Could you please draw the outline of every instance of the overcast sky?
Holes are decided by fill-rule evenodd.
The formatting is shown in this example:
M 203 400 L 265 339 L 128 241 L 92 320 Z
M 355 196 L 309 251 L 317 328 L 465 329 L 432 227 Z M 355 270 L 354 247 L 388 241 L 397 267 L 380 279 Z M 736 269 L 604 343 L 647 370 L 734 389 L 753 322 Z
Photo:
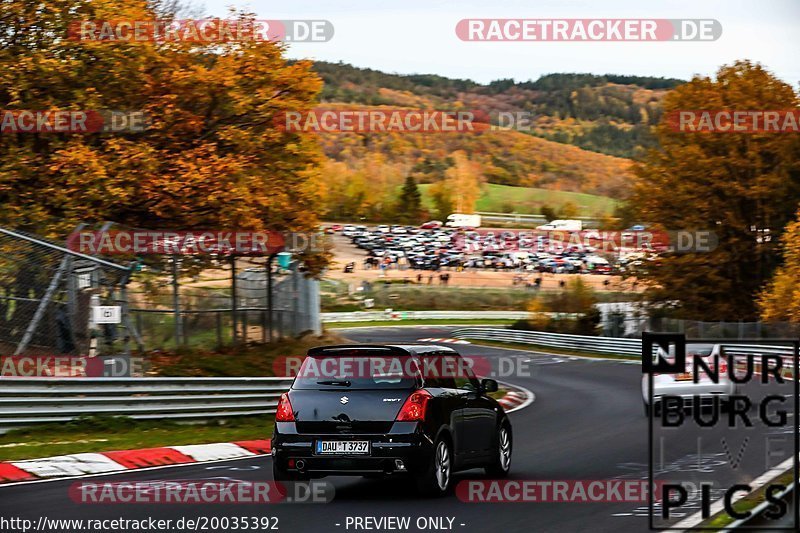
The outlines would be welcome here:
M 796 87 L 800 81 L 800 0 L 492 0 L 303 0 L 271 1 L 193 0 L 209 16 L 226 16 L 228 5 L 254 12 L 261 19 L 325 19 L 332 22 L 336 33 L 329 43 L 292 43 L 288 57 L 351 63 L 357 66 L 404 74 L 431 73 L 458 78 L 468 78 L 483 83 L 502 78 L 513 78 L 521 82 L 554 72 L 585 72 L 661 76 L 688 79 L 694 74 L 712 75 L 719 66 L 741 58 L 760 62 L 782 79 Z M 465 18 L 711 18 L 719 20 L 722 26 L 722 38 L 713 42 L 594 42 L 463 42 L 456 37 L 455 24 Z

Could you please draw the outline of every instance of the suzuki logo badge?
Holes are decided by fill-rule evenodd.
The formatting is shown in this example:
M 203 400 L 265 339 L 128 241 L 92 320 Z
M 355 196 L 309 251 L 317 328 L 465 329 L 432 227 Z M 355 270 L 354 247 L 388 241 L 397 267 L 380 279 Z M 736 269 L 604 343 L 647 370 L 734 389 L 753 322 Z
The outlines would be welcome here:
M 340 398 L 341 405 L 342 404 L 347 404 L 349 400 L 350 399 L 346 396 L 344 396 Z

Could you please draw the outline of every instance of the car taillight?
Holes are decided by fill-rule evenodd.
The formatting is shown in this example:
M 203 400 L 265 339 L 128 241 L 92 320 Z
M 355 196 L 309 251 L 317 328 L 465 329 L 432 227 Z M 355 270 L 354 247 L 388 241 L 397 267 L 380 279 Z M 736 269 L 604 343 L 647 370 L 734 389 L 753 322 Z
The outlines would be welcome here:
M 291 422 L 295 421 L 295 419 L 290 401 L 287 393 L 283 393 L 280 398 L 276 411 L 275 420 L 277 422 Z
M 396 421 L 421 421 L 425 419 L 426 409 L 428 401 L 433 397 L 427 390 L 420 390 L 411 394 L 406 400 L 396 417 Z

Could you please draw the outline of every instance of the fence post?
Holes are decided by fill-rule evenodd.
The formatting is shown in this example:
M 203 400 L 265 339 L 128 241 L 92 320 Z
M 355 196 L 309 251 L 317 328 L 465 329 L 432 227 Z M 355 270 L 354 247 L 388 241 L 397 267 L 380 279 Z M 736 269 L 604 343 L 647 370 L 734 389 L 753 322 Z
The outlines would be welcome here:
M 232 330 L 232 340 L 233 344 L 236 344 L 238 340 L 237 296 L 236 265 L 236 260 L 235 256 L 231 256 L 230 260 L 231 264 L 231 290 Z
M 178 259 L 177 255 L 172 255 L 172 276 L 173 298 L 174 330 L 175 348 L 179 347 L 183 339 L 183 331 L 180 305 L 179 284 L 178 278 L 179 274 L 178 269 Z
M 322 327 L 320 314 L 321 310 L 319 281 L 315 279 L 309 280 L 309 291 L 310 297 L 309 314 L 310 328 L 314 333 L 316 335 L 322 335 Z
M 58 269 L 51 280 L 51 281 L 31 320 L 28 325 L 24 334 L 13 355 L 19 355 L 27 346 L 31 340 L 36 329 L 48 306 L 64 272 L 68 268 L 69 256 L 65 255 L 62 260 Z
M 273 296 L 273 277 L 272 272 L 273 262 L 277 255 L 278 254 L 270 254 L 266 265 L 267 285 L 267 315 L 268 313 L 267 321 L 269 332 L 269 342 L 273 343 L 273 311 L 274 307 Z
M 300 309 L 299 308 L 298 280 L 299 274 L 299 263 L 295 262 L 292 269 L 292 321 L 291 328 L 292 326 L 291 336 L 295 337 L 298 333 L 298 317 Z
M 144 347 L 143 337 L 144 335 L 142 321 L 142 314 L 141 312 L 137 312 L 135 313 L 136 319 L 136 328 L 139 333 L 141 342 L 142 342 L 142 346 L 141 348 L 143 351 Z
M 122 312 L 123 325 L 128 331 L 128 335 L 132 337 L 139 351 L 144 351 L 144 343 L 141 334 L 141 322 L 137 315 L 136 325 L 132 322 L 127 290 L 127 286 L 130 281 L 131 276 L 138 266 L 138 261 L 134 261 L 129 265 L 130 270 L 125 275 L 120 284 L 120 293 Z
M 217 348 L 221 348 L 223 344 L 222 337 L 222 326 L 221 317 L 222 311 L 215 311 L 216 321 L 216 326 Z

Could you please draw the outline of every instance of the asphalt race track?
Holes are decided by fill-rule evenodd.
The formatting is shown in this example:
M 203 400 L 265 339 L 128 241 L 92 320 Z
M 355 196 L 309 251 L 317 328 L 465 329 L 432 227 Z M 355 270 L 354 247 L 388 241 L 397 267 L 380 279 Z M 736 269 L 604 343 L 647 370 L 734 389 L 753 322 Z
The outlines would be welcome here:
M 67 490 L 75 479 L 0 487 L 0 516 L 36 519 L 43 514 L 51 518 L 172 518 L 206 516 L 277 516 L 280 531 L 315 532 L 355 531 L 345 527 L 347 517 L 412 516 L 410 531 L 418 531 L 414 521 L 419 516 L 452 518 L 452 530 L 506 532 L 611 532 L 648 530 L 648 504 L 626 503 L 465 503 L 453 496 L 431 500 L 417 498 L 407 483 L 355 478 L 330 478 L 336 489 L 334 501 L 326 504 L 214 505 L 117 504 L 113 505 L 76 504 L 68 496 Z M 512 480 L 569 480 L 648 479 L 648 428 L 640 393 L 641 368 L 637 363 L 598 359 L 584 359 L 472 345 L 453 346 L 463 354 L 516 358 L 531 374 L 503 378 L 535 392 L 535 403 L 511 415 L 514 432 Z M 791 429 L 769 427 L 758 419 L 758 407 L 752 409 L 753 428 L 699 427 L 692 425 L 655 434 L 655 469 L 659 479 L 714 483 L 713 502 L 733 483 L 747 483 L 767 470 L 767 451 L 772 452 L 771 467 L 791 456 Z M 107 481 L 218 479 L 261 481 L 271 480 L 271 458 L 257 458 L 116 474 L 95 479 Z M 398 342 L 430 337 L 448 337 L 449 328 L 437 327 L 351 329 L 342 333 L 357 342 Z M 671 524 L 699 510 L 698 497 L 691 497 L 689 503 L 671 513 Z M 453 481 L 482 478 L 482 471 L 458 473 Z M 658 518 L 656 525 L 666 525 Z

